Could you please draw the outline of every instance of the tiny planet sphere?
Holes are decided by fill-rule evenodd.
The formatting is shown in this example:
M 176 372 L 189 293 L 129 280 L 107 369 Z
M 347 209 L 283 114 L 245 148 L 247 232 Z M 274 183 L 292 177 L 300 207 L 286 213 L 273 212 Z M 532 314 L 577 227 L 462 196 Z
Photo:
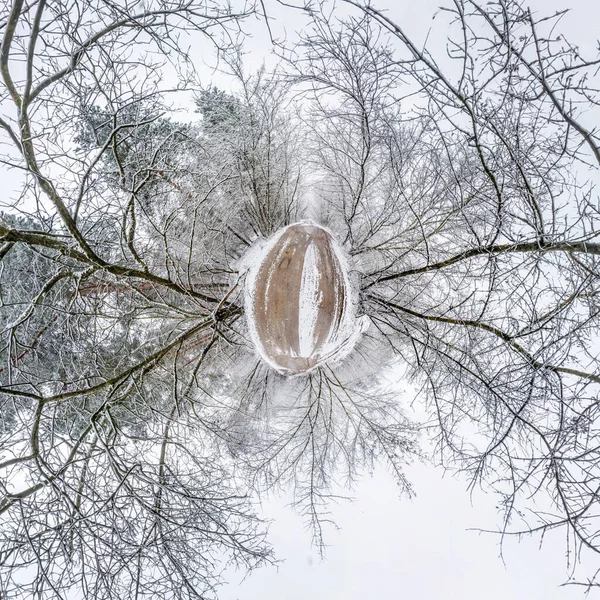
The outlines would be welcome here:
M 341 250 L 328 230 L 310 221 L 302 221 L 279 230 L 262 248 L 247 276 L 246 313 L 254 343 L 262 358 L 272 367 L 285 375 L 299 375 L 310 371 L 326 361 L 341 355 L 353 337 L 352 331 L 355 320 L 352 310 L 350 283 Z

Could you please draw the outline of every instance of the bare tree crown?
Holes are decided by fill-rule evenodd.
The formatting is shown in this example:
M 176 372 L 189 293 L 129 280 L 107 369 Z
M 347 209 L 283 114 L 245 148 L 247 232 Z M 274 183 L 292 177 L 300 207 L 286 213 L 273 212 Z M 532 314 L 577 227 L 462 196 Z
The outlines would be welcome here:
M 278 37 L 268 3 L 186 1 L 14 0 L 0 8 L 0 163 L 21 182 L 16 198 L 3 199 L 0 225 L 0 593 L 8 597 L 203 598 L 214 596 L 221 566 L 229 560 L 250 569 L 274 560 L 253 502 L 273 487 L 294 485 L 296 503 L 322 548 L 333 484 L 386 459 L 406 492 L 412 492 L 402 466 L 419 455 L 418 434 L 435 439 L 435 460 L 468 474 L 472 483 L 495 491 L 501 499 L 503 535 L 564 528 L 573 560 L 598 554 L 597 500 L 600 487 L 600 453 L 598 449 L 599 203 L 594 181 L 600 164 L 600 135 L 585 113 L 598 107 L 598 57 L 585 57 L 558 34 L 561 14 L 537 17 L 522 2 L 455 0 L 439 12 L 449 31 L 445 58 L 422 46 L 375 4 L 359 0 L 278 7 L 308 20 L 295 42 Z M 316 361 L 298 377 L 286 377 L 259 358 L 247 309 L 251 274 L 243 258 L 280 230 L 309 217 L 329 236 L 318 251 L 339 245 L 346 262 L 338 270 L 331 250 L 320 298 L 334 307 L 325 316 L 343 319 L 342 294 L 357 290 L 352 315 L 365 324 L 351 352 Z M 243 61 L 245 26 L 261 21 L 280 60 L 275 71 L 246 72 Z M 290 353 L 288 296 L 280 281 L 272 302 L 256 320 L 270 352 L 272 331 L 285 331 Z M 415 424 L 406 417 L 407 399 L 385 387 L 383 375 L 395 369 L 410 378 L 430 419 Z M 235 84 L 227 91 L 200 79 L 188 52 L 191 43 L 204 45 Z M 300 238 L 287 240 L 292 251 L 301 247 Z

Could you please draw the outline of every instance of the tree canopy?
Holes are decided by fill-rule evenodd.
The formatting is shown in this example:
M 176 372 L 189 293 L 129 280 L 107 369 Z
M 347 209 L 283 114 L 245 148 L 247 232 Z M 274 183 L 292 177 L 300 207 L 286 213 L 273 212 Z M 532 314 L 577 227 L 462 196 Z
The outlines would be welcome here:
M 456 0 L 438 13 L 449 33 L 444 55 L 419 45 L 374 2 L 310 3 L 303 5 L 206 1 L 15 0 L 0 9 L 0 163 L 20 181 L 16 197 L 3 200 L 0 225 L 0 592 L 8 597 L 211 598 L 220 582 L 220 566 L 230 561 L 249 569 L 275 560 L 253 503 L 272 488 L 288 485 L 321 547 L 334 481 L 348 481 L 381 460 L 388 462 L 405 493 L 412 493 L 402 467 L 422 454 L 418 439 L 429 436 L 435 443 L 434 461 L 467 473 L 472 484 L 500 495 L 502 535 L 565 529 L 572 559 L 598 555 L 599 427 L 599 202 L 595 183 L 600 163 L 600 138 L 590 115 L 598 114 L 598 56 L 585 57 L 559 34 L 561 14 L 537 16 L 518 0 L 498 0 L 482 6 L 472 0 Z M 301 376 L 287 377 L 265 364 L 254 347 L 246 318 L 244 296 L 250 256 L 276 232 L 306 217 L 329 229 L 345 255 L 358 316 L 368 324 L 352 351 Z M 277 62 L 253 72 L 244 67 L 245 27 L 252 23 L 270 37 Z M 212 50 L 232 86 L 227 91 L 200 76 L 190 53 L 191 43 Z M 416 423 L 407 417 L 410 399 L 385 384 L 394 373 L 411 382 L 428 419 Z M 304 21 L 295 39 L 279 37 L 269 13 L 276 8 Z

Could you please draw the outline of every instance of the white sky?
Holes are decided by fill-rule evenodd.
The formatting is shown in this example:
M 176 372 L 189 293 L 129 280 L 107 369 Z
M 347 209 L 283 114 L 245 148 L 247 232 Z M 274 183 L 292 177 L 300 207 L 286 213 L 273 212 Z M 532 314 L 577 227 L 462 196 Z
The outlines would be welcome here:
M 482 534 L 468 529 L 495 529 L 501 524 L 494 497 L 480 492 L 470 497 L 465 480 L 455 479 L 430 466 L 418 464 L 411 467 L 408 472 L 418 495 L 412 501 L 401 497 L 391 475 L 381 466 L 372 477 L 365 476 L 353 493 L 354 501 L 332 507 L 332 516 L 340 528 L 326 536 L 329 547 L 324 562 L 310 545 L 310 533 L 305 530 L 302 519 L 287 505 L 291 499 L 284 496 L 271 499 L 262 506 L 265 517 L 273 519 L 271 537 L 277 556 L 285 562 L 277 568 L 262 568 L 244 579 L 244 573 L 228 572 L 229 585 L 222 587 L 221 600 L 370 600 L 376 598 L 422 600 L 454 599 L 467 600 L 567 600 L 583 598 L 583 587 L 558 587 L 567 579 L 565 538 L 563 530 L 547 534 L 541 547 L 539 537 L 505 540 L 501 559 L 498 538 L 491 534 Z M 561 31 L 568 40 L 579 45 L 582 56 L 593 57 L 597 46 L 600 3 L 596 0 L 533 0 L 525 4 L 545 15 L 568 7 L 573 10 L 562 20 Z M 400 24 L 413 41 L 422 43 L 436 21 L 432 19 L 440 0 L 373 0 L 373 6 L 389 9 L 388 16 Z M 259 65 L 268 49 L 268 40 L 258 35 L 251 41 L 248 62 Z M 427 46 L 443 54 L 443 36 L 432 29 Z M 581 564 L 579 575 L 593 575 L 600 562 Z M 289 30 L 295 26 L 286 21 L 285 13 L 278 13 L 275 28 L 282 25 Z
M 492 528 L 498 521 L 493 497 L 476 493 L 472 504 L 464 481 L 456 480 L 430 467 L 418 465 L 408 471 L 419 495 L 412 500 L 398 497 L 398 490 L 391 476 L 382 467 L 371 477 L 366 476 L 354 492 L 355 500 L 333 507 L 332 514 L 341 530 L 326 535 L 329 546 L 325 560 L 321 561 L 316 551 L 310 547 L 310 534 L 304 529 L 302 519 L 286 506 L 286 498 L 274 499 L 264 505 L 265 516 L 272 518 L 271 537 L 278 557 L 286 562 L 278 567 L 264 567 L 242 581 L 244 573 L 229 572 L 226 577 L 231 582 L 222 588 L 220 600 L 369 600 L 373 599 L 448 600 L 568 600 L 582 597 L 582 588 L 559 587 L 565 580 L 565 545 L 561 533 L 547 537 L 540 550 L 539 539 L 507 540 L 503 547 L 503 563 L 497 538 L 490 534 L 482 534 L 469 528 Z

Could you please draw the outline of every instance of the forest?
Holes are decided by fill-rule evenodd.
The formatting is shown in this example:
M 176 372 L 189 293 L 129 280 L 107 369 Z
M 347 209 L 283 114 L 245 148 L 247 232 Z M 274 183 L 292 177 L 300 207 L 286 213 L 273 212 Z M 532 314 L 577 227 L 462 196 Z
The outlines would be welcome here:
M 539 15 L 519 0 L 452 0 L 435 14 L 448 36 L 433 50 L 419 44 L 373 0 L 308 1 L 248 0 L 11 0 L 0 5 L 0 251 L 0 598 L 216 599 L 224 563 L 249 571 L 277 560 L 257 504 L 273 490 L 292 489 L 295 509 L 304 518 L 317 548 L 325 548 L 324 531 L 335 489 L 385 462 L 407 497 L 413 490 L 404 468 L 415 460 L 432 461 L 498 498 L 500 530 L 508 536 L 560 530 L 566 538 L 571 582 L 588 591 L 600 587 L 600 341 L 600 182 L 599 55 L 586 56 L 560 33 L 564 11 Z M 271 50 L 260 67 L 250 67 L 249 49 L 257 36 L 267 40 Z M 577 578 L 579 559 L 598 564 L 597 578 Z M 414 400 L 398 396 L 390 380 L 407 381 L 415 391 Z M 414 419 L 409 403 L 418 403 L 426 418 Z

